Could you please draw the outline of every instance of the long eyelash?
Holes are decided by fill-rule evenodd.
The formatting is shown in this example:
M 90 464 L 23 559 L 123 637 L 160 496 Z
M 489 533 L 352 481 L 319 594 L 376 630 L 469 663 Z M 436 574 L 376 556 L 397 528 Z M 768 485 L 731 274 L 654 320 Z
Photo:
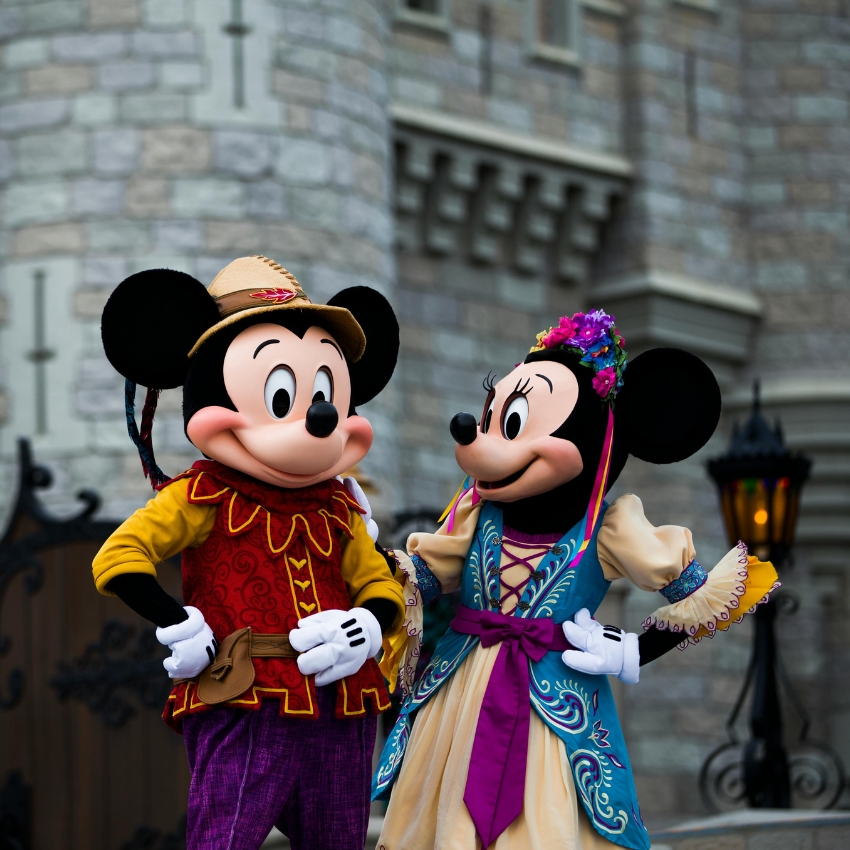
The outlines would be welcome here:
M 493 391 L 494 387 L 493 378 L 496 377 L 495 373 L 490 372 L 484 380 L 483 385 L 484 388 L 488 393 Z
M 525 396 L 527 396 L 531 389 L 530 385 L 530 378 L 528 378 L 525 383 L 520 387 L 522 380 L 520 379 L 517 384 L 513 392 L 515 394 L 519 394 Z

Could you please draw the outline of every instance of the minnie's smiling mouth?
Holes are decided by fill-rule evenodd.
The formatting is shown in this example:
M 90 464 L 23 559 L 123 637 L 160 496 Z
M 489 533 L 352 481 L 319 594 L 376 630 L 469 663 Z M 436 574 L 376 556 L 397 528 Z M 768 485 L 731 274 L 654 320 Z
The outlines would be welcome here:
M 477 483 L 478 487 L 483 490 L 498 489 L 508 486 L 518 480 L 528 469 L 531 465 L 531 462 L 528 465 L 516 472 L 498 481 L 493 482 L 479 481 Z

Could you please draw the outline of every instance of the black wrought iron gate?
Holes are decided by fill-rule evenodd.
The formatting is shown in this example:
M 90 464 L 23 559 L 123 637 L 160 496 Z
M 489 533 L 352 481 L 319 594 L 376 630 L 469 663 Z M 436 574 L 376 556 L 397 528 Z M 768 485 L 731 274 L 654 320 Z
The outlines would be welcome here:
M 21 440 L 18 497 L 8 528 L 0 543 L 0 850 L 169 850 L 184 846 L 182 819 L 187 795 L 188 771 L 181 739 L 165 727 L 159 716 L 170 684 L 160 664 L 164 653 L 149 626 L 117 600 L 97 595 L 90 575 L 92 558 L 117 523 L 92 519 L 100 500 L 91 490 L 77 494 L 84 506 L 79 514 L 63 521 L 46 513 L 35 492 L 51 483 L 49 470 L 33 464 L 27 442 Z M 164 564 L 159 574 L 164 586 L 179 599 L 180 570 Z

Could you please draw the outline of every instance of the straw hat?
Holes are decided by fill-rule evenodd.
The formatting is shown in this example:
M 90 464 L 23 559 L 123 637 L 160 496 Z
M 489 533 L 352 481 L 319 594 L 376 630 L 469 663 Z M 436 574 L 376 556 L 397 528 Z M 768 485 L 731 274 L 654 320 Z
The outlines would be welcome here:
M 199 337 L 189 352 L 189 357 L 193 357 L 204 342 L 222 329 L 247 317 L 275 311 L 290 310 L 320 314 L 322 325 L 332 332 L 352 362 L 358 361 L 366 348 L 366 338 L 361 326 L 350 311 L 343 307 L 312 303 L 294 276 L 275 261 L 262 255 L 236 259 L 219 272 L 206 292 L 214 299 L 220 319 Z

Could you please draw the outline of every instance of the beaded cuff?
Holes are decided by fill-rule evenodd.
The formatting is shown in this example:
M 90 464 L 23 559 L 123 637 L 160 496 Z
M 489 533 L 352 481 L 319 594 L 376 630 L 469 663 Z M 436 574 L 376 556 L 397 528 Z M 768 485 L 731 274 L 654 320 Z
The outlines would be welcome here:
M 708 578 L 708 574 L 705 570 L 696 560 L 692 560 L 688 566 L 683 570 L 680 576 L 659 591 L 671 605 L 688 597 L 705 584 Z
M 415 568 L 416 574 L 417 585 L 422 597 L 423 605 L 442 594 L 442 588 L 440 583 L 436 576 L 431 572 L 426 563 L 417 553 L 411 556 L 411 560 Z

